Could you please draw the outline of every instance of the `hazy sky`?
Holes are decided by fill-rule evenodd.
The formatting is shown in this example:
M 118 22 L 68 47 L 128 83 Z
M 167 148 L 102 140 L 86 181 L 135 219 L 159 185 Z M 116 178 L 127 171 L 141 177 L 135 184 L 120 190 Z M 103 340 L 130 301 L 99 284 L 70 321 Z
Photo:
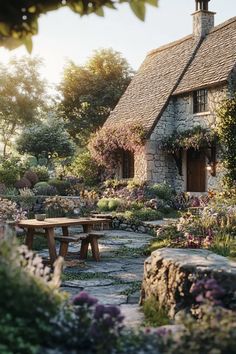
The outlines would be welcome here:
M 33 55 L 40 55 L 44 60 L 43 75 L 52 83 L 57 83 L 60 79 L 63 68 L 67 59 L 72 59 L 75 63 L 83 64 L 95 49 L 110 47 L 122 53 L 134 69 L 138 68 L 145 57 L 147 52 L 162 45 L 190 34 L 192 30 L 192 17 L 189 15 L 194 11 L 195 5 L 195 0 L 160 0 L 159 9 L 149 6 L 145 22 L 142 22 L 135 17 L 127 5 L 120 5 L 118 11 L 110 10 L 105 10 L 105 17 L 101 18 L 95 15 L 81 18 L 66 8 L 41 16 L 39 24 L 39 35 L 34 38 L 34 44 Z M 210 9 L 216 12 L 216 25 L 236 15 L 236 0 L 212 0 L 210 3 Z M 6 62 L 12 56 L 19 56 L 27 53 L 23 47 L 10 52 L 0 47 L 0 61 Z

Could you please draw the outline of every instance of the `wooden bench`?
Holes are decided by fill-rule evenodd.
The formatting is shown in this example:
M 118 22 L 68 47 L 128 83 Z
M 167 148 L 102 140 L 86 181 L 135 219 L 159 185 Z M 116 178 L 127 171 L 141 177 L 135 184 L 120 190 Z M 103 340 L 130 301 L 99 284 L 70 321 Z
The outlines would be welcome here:
M 68 247 L 70 242 L 77 242 L 81 241 L 81 246 L 79 258 L 81 260 L 86 259 L 88 254 L 88 250 L 89 244 L 91 247 L 92 254 L 93 258 L 97 261 L 100 261 L 100 255 L 99 251 L 98 240 L 99 238 L 104 236 L 104 232 L 100 231 L 93 230 L 88 233 L 83 233 L 71 236 L 56 236 L 55 239 L 56 240 L 60 242 L 60 246 L 59 255 L 65 258 L 68 252 Z
M 98 219 L 105 219 L 103 218 L 107 219 L 107 221 L 102 223 L 101 225 L 101 229 L 104 230 L 108 230 L 112 228 L 111 225 L 112 227 L 112 221 L 113 217 L 112 214 L 106 214 L 92 213 L 91 216 L 92 218 L 97 220 Z

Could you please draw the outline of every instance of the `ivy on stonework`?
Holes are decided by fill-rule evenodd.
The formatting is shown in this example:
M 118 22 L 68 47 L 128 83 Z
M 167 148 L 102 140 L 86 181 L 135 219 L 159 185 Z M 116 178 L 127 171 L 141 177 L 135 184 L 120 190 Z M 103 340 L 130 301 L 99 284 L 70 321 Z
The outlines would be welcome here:
M 105 167 L 110 170 L 114 169 L 116 167 L 119 160 L 121 150 L 122 151 L 129 151 L 134 153 L 140 151 L 144 145 L 146 133 L 145 129 L 141 125 L 133 124 L 123 124 L 125 125 L 107 126 L 103 127 L 96 133 L 91 138 L 88 146 L 92 157 L 98 164 Z
M 230 188 L 236 183 L 236 95 L 232 98 L 226 99 L 222 101 L 221 105 L 217 111 L 217 116 L 218 120 L 217 125 L 217 131 L 220 141 L 220 142 L 223 147 L 223 159 L 224 167 L 228 170 L 225 176 L 224 181 Z
M 162 149 L 171 154 L 175 154 L 178 151 L 182 149 L 187 150 L 191 148 L 198 150 L 201 148 L 207 148 L 212 146 L 217 140 L 217 135 L 214 131 L 210 131 L 201 127 L 202 126 L 198 126 L 191 129 L 180 132 L 175 131 L 172 135 L 162 140 L 161 147 L 162 145 Z

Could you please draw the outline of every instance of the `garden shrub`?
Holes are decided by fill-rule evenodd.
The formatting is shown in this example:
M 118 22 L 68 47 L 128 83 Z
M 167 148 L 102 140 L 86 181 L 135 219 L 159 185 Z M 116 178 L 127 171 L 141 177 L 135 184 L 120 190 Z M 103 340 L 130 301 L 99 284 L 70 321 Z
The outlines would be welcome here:
M 32 187 L 31 186 L 31 183 L 29 179 L 25 177 L 22 177 L 20 180 L 15 183 L 15 187 L 19 189 L 28 188 Z
M 110 179 L 106 179 L 108 180 L 104 181 L 104 187 L 107 188 L 119 189 L 126 187 L 127 187 L 128 182 L 127 181 L 127 180 Z
M 125 219 L 133 221 L 148 221 L 161 220 L 163 217 L 162 213 L 159 211 L 154 210 L 150 208 L 145 208 L 144 206 L 144 208 L 137 210 L 130 210 L 126 211 L 121 215 L 123 215 Z
M 103 127 L 94 134 L 92 136 L 88 145 L 91 155 L 98 164 L 105 167 L 107 171 L 113 172 L 114 168 L 116 168 L 119 160 L 120 153 L 121 151 L 140 152 L 144 145 L 146 132 L 142 125 L 136 124 L 127 124 L 123 125 L 108 126 Z
M 32 354 L 36 353 L 39 346 L 43 344 L 52 329 L 50 321 L 59 311 L 63 298 L 64 297 L 57 292 L 56 285 L 51 279 L 49 269 L 43 268 L 42 261 L 38 256 L 35 256 L 24 247 L 18 248 L 14 240 L 8 238 L 7 240 L 0 240 L 0 283 L 5 285 L 1 287 L 0 298 L 0 331 L 1 335 L 0 348 L 0 352 L 10 354 L 16 353 L 23 354 Z
M 174 341 L 167 351 L 168 354 L 173 354 L 177 353 L 186 354 L 192 353 L 193 354 L 205 353 L 234 354 L 236 346 L 236 319 L 235 312 L 230 311 L 218 306 L 210 306 L 206 305 L 201 308 L 202 317 L 198 320 L 194 319 L 191 315 L 182 317 L 181 322 L 185 326 L 185 330 L 178 336 L 178 340 Z
M 141 181 L 134 179 L 132 179 L 128 181 L 127 185 L 127 189 L 130 190 L 137 188 L 145 188 L 146 186 L 146 181 Z
M 118 209 L 122 204 L 122 201 L 116 198 L 117 199 L 109 198 L 103 198 L 98 201 L 97 206 L 100 211 L 114 211 Z
M 147 196 L 151 199 L 157 197 L 161 199 L 166 201 L 170 201 L 172 200 L 174 195 L 173 190 L 170 186 L 165 183 L 160 183 L 162 184 L 155 184 L 147 188 Z
M 52 179 L 48 182 L 49 185 L 55 187 L 58 192 L 59 195 L 64 196 L 68 195 L 68 191 L 70 187 L 70 182 L 66 180 Z
M 39 179 L 36 173 L 31 170 L 27 170 L 24 175 L 24 177 L 28 179 L 31 183 L 33 187 L 39 180 Z
M 25 189 L 20 189 L 20 194 L 18 198 L 17 199 L 19 203 L 23 210 L 27 210 L 27 211 L 32 209 L 36 201 L 36 198 L 34 193 L 31 189 L 27 188 L 23 188 Z
M 6 183 L 0 183 L 0 195 L 4 195 L 6 192 L 7 188 L 5 184 Z
M 143 310 L 145 317 L 145 326 L 147 326 L 156 327 L 170 324 L 170 319 L 168 316 L 168 311 L 163 308 L 164 307 L 161 308 L 158 302 L 154 296 L 149 298 L 144 302 L 143 306 Z
M 20 169 L 16 162 L 11 160 L 4 160 L 0 165 L 0 182 L 3 183 L 8 187 L 14 186 L 17 181 L 20 177 Z
M 34 193 L 37 195 L 43 195 L 47 196 L 52 195 L 56 195 L 57 193 L 57 189 L 55 187 L 51 186 L 46 182 L 38 182 L 34 187 Z
M 64 198 L 60 196 L 53 196 L 55 197 L 50 197 L 46 199 L 44 203 L 45 209 L 46 210 L 49 217 L 59 217 L 66 216 L 69 212 L 69 214 L 73 214 L 74 209 L 78 208 L 78 202 L 67 198 Z
M 101 182 L 101 175 L 102 171 L 101 167 L 99 167 L 95 160 L 92 158 L 89 151 L 83 151 L 76 156 L 72 163 L 68 168 L 68 172 L 73 174 L 73 175 L 82 179 L 84 184 L 89 187 L 91 187 L 95 186 Z
M 38 165 L 39 166 L 34 166 L 30 169 L 35 173 L 36 173 L 37 177 L 40 182 L 47 181 L 49 180 L 49 172 L 47 167 L 46 166 L 42 166 Z

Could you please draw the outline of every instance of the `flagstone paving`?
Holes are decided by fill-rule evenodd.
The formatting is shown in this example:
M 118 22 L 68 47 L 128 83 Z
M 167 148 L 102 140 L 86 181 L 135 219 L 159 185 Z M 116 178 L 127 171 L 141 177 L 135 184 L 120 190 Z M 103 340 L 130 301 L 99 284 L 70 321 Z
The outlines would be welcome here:
M 105 237 L 99 240 L 99 246 L 101 258 L 101 262 L 94 262 L 89 252 L 88 259 L 84 262 L 78 260 L 78 253 L 80 248 L 80 244 L 71 244 L 69 247 L 69 261 L 67 261 L 63 274 L 63 278 L 61 290 L 68 292 L 72 296 L 83 290 L 97 298 L 100 303 L 120 306 L 121 310 L 125 317 L 125 324 L 130 327 L 134 327 L 143 323 L 143 315 L 138 305 L 139 301 L 141 284 L 143 276 L 143 268 L 144 262 L 147 257 L 145 253 L 147 247 L 152 240 L 152 236 L 143 233 L 139 233 L 117 230 L 105 230 Z M 45 250 L 38 253 L 43 257 L 47 256 L 47 251 Z M 72 228 L 71 233 L 80 231 Z
M 146 258 L 145 253 L 146 248 L 152 239 L 152 235 L 116 230 L 105 230 L 105 237 L 99 240 L 101 259 L 100 263 L 93 261 L 90 254 L 88 259 L 84 262 L 78 262 L 73 266 L 66 266 L 63 276 L 62 290 L 67 291 L 72 296 L 76 294 L 81 290 L 85 291 L 98 299 L 100 303 L 120 306 L 121 310 L 125 317 L 125 324 L 132 327 L 140 325 L 143 320 L 143 315 L 138 305 L 139 300 L 141 283 L 143 276 L 143 265 Z M 74 253 L 79 251 L 80 245 L 72 244 L 69 248 L 69 252 Z

